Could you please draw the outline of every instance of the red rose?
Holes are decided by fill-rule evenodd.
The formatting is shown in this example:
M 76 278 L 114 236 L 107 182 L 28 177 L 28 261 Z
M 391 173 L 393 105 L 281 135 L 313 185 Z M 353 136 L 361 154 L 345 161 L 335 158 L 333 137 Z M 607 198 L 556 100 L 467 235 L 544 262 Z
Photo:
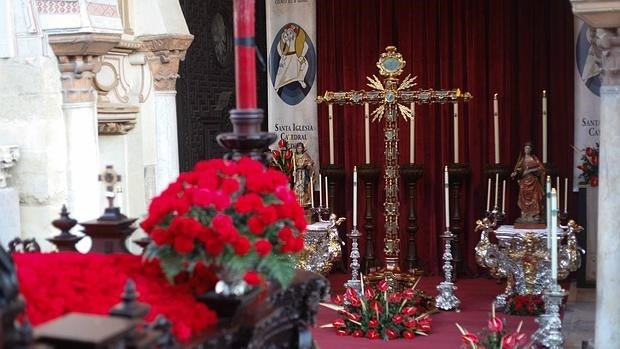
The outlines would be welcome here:
M 278 237 L 281 241 L 285 242 L 293 238 L 293 234 L 291 230 L 288 226 L 284 226 L 278 233 Z
M 247 271 L 244 276 L 244 281 L 248 284 L 252 286 L 257 286 L 261 283 L 262 279 L 260 274 L 258 272 L 254 271 Z
M 234 204 L 234 208 L 238 213 L 243 214 L 247 213 L 251 211 L 260 209 L 263 205 L 262 198 L 258 194 L 254 193 L 248 193 L 237 198 Z
M 211 221 L 211 225 L 216 232 L 221 233 L 226 230 L 227 230 L 232 227 L 233 227 L 233 222 L 231 217 L 225 214 L 218 213 Z
M 267 255 L 271 252 L 272 248 L 272 247 L 271 243 L 267 240 L 263 239 L 260 239 L 255 242 L 255 248 L 258 254 L 258 255 L 262 257 Z
M 258 212 L 260 218 L 265 225 L 269 225 L 275 222 L 278 218 L 278 214 L 276 210 L 273 206 L 269 205 L 270 206 L 265 206 L 261 208 Z
M 208 254 L 212 256 L 219 256 L 222 252 L 224 248 L 224 244 L 221 240 L 217 239 L 212 239 L 209 243 L 205 243 L 205 248 Z
M 230 197 L 225 193 L 221 191 L 216 191 L 213 197 L 213 203 L 215 207 L 216 210 L 221 211 L 230 206 Z
M 192 199 L 193 204 L 201 207 L 205 207 L 209 206 L 212 202 L 213 200 L 213 196 L 211 190 L 205 189 L 197 189 L 199 190 L 195 190 Z
M 176 252 L 184 254 L 185 253 L 189 253 L 193 251 L 193 246 L 194 246 L 192 238 L 185 236 L 177 236 L 174 241 L 174 249 Z

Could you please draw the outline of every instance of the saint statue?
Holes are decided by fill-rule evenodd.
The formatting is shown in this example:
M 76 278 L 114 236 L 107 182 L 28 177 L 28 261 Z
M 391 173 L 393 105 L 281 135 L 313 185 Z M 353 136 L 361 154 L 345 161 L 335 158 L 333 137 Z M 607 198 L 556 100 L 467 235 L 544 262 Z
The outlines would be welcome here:
M 302 207 L 311 205 L 311 197 L 313 194 L 311 191 L 311 181 L 314 181 L 315 175 L 314 166 L 314 162 L 306 150 L 303 142 L 298 142 L 295 147 L 294 159 L 293 188 L 298 201 Z
M 521 216 L 517 219 L 515 223 L 536 224 L 544 223 L 542 215 L 543 210 L 542 201 L 544 197 L 543 183 L 545 183 L 545 169 L 543 163 L 532 152 L 532 144 L 528 142 L 523 146 L 523 152 L 520 156 L 511 175 L 513 179 L 517 178 L 519 186 L 518 205 L 521 211 Z

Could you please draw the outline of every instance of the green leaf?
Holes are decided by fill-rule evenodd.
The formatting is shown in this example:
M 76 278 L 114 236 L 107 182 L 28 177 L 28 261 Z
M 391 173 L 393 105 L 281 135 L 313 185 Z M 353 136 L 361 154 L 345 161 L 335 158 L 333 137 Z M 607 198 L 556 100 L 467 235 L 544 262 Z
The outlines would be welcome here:
M 258 266 L 258 271 L 266 275 L 268 278 L 277 280 L 283 287 L 287 287 L 293 278 L 295 273 L 294 264 L 289 255 L 283 255 L 269 254 L 261 260 Z

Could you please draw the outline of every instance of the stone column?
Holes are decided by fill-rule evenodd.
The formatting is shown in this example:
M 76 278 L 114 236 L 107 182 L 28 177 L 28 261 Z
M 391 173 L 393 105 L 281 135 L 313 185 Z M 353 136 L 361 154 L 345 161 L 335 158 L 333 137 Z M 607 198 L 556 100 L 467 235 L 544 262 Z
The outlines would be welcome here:
M 100 171 L 98 157 L 98 132 L 96 102 L 96 95 L 93 83 L 93 79 L 101 66 L 98 56 L 103 55 L 120 41 L 120 35 L 104 34 L 64 34 L 50 37 L 50 43 L 58 59 L 58 64 L 61 75 L 63 102 L 62 106 L 65 119 L 65 127 L 67 139 L 68 206 L 74 217 L 80 220 L 86 220 L 99 217 L 102 212 L 100 205 L 100 184 L 98 180 L 98 175 Z
M 597 29 L 597 44 L 602 50 L 602 86 L 600 90 L 601 103 L 600 128 L 599 186 L 603 189 L 599 191 L 598 206 L 597 294 L 595 343 L 596 348 L 609 348 L 616 347 L 620 341 L 620 332 L 617 327 L 620 322 L 620 299 L 616 294 L 620 287 L 620 234 L 618 234 L 618 212 L 620 212 L 620 135 L 618 131 L 620 127 L 620 30 Z
M 139 38 L 143 44 L 143 48 L 146 52 L 149 65 L 153 77 L 154 93 L 155 115 L 153 115 L 155 127 L 156 166 L 155 185 L 156 194 L 160 192 L 172 181 L 179 175 L 179 160 L 177 126 L 176 91 L 176 81 L 179 76 L 178 71 L 180 61 L 184 60 L 186 52 L 193 39 L 193 35 L 187 34 L 164 34 L 143 36 Z
M 0 221 L 2 225 L 0 229 L 0 245 L 6 247 L 11 240 L 21 236 L 20 210 L 18 190 L 7 185 L 11 176 L 9 170 L 16 164 L 20 157 L 19 147 L 14 145 L 5 146 L 1 144 L 0 149 Z

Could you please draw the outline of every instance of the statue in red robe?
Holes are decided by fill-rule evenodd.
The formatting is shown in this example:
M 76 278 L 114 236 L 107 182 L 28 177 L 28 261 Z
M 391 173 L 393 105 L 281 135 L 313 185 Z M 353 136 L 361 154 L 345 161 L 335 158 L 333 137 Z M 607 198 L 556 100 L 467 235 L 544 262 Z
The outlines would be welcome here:
M 516 221 L 516 223 L 544 223 L 542 211 L 543 209 L 542 201 L 544 197 L 543 183 L 545 182 L 545 169 L 543 164 L 532 152 L 532 147 L 531 143 L 526 143 L 511 175 L 513 179 L 517 178 L 519 188 L 518 205 L 521 211 L 521 215 Z

